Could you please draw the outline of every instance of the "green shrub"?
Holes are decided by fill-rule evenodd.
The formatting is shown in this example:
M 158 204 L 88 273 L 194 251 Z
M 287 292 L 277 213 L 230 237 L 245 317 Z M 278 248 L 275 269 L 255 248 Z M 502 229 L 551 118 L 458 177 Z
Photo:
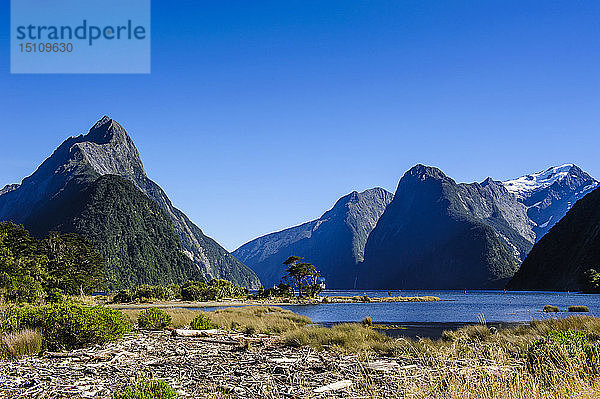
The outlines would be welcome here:
M 58 288 L 52 288 L 54 289 L 50 289 L 46 297 L 46 301 L 52 303 L 57 303 L 64 302 L 65 298 L 62 290 Z
M 203 313 L 200 313 L 191 323 L 191 328 L 197 330 L 206 330 L 214 328 L 214 327 L 211 321 L 207 315 Z
M 133 294 L 131 290 L 120 290 L 113 298 L 113 302 L 116 303 L 129 303 L 134 301 L 133 296 Z
M 543 309 L 544 312 L 549 313 L 559 312 L 560 310 L 557 306 L 551 305 L 545 305 Z
M 568 309 L 569 312 L 589 312 L 589 308 L 587 306 L 581 305 L 576 305 L 572 306 L 569 306 Z
M 600 367 L 600 351 L 597 343 L 590 343 L 586 334 L 573 330 L 568 330 L 564 331 L 551 331 L 547 336 L 536 341 L 529 346 L 527 350 L 527 364 L 528 368 L 531 372 L 539 374 L 547 378 L 553 378 L 556 372 L 560 373 L 567 370 L 582 369 L 591 374 L 596 374 Z M 572 367 L 574 364 L 581 367 Z
M 112 399 L 174 399 L 178 397 L 177 392 L 165 382 L 160 380 L 153 380 L 149 381 L 142 381 L 132 386 L 128 386 L 117 392 L 113 393 Z
M 59 350 L 77 348 L 92 344 L 100 344 L 113 341 L 130 331 L 131 325 L 126 315 L 118 311 L 101 306 L 90 307 L 78 304 L 68 303 L 61 303 L 52 305 L 32 306 L 16 309 L 11 316 L 12 320 L 8 328 L 14 331 L 5 331 L 11 332 L 27 328 L 41 330 L 43 348 L 49 350 Z
M 373 322 L 371 317 L 367 316 L 363 318 L 361 324 L 366 327 L 371 327 L 373 326 Z
M 143 329 L 154 330 L 161 330 L 171 324 L 171 316 L 165 312 L 159 309 L 155 308 L 150 308 L 143 311 L 139 314 L 137 322 L 138 326 Z

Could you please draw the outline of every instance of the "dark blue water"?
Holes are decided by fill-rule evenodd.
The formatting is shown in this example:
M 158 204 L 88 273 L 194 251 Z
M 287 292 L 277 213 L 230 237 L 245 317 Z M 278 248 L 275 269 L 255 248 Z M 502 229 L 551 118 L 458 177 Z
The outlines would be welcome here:
M 443 301 L 433 302 L 350 303 L 299 305 L 281 305 L 281 307 L 310 318 L 316 323 L 358 322 L 368 315 L 376 323 L 421 323 L 428 324 L 435 323 L 462 324 L 486 322 L 491 323 L 517 323 L 553 317 L 564 317 L 575 314 L 566 312 L 569 305 L 587 305 L 591 311 L 584 315 L 600 316 L 600 295 L 559 292 L 533 292 L 471 291 L 402 290 L 404 291 L 391 291 L 394 296 L 437 296 Z M 338 291 L 326 290 L 321 295 L 332 296 L 344 296 L 367 295 L 371 297 L 381 297 L 388 296 L 388 291 L 360 291 L 356 290 Z M 545 305 L 555 305 L 566 311 L 560 313 L 545 313 L 541 311 Z M 199 310 L 208 311 L 223 307 L 224 306 L 196 308 Z
M 591 311 L 587 315 L 600 315 L 600 295 L 557 292 L 524 292 L 478 291 L 448 291 L 404 290 L 402 291 L 392 291 L 392 295 L 413 296 L 436 296 L 444 300 L 436 302 L 355 303 L 281 306 L 297 313 L 308 316 L 316 323 L 327 323 L 360 321 L 366 316 L 370 316 L 374 322 L 385 323 L 477 323 L 482 317 L 488 322 L 523 322 L 551 317 L 564 317 L 573 313 L 546 314 L 541 311 L 546 304 L 554 305 L 566 310 L 571 305 L 587 305 Z M 372 297 L 388 296 L 387 291 L 325 291 L 322 295 L 335 296 L 350 296 L 367 294 Z

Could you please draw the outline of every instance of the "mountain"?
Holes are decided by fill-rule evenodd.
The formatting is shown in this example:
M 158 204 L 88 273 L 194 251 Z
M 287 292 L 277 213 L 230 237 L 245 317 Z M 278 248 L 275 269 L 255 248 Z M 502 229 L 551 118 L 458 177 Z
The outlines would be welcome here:
M 515 195 L 518 201 L 524 204 L 527 209 L 527 214 L 534 224 L 533 230 L 537 241 L 542 237 L 565 215 L 572 205 L 599 186 L 599 182 L 574 164 L 566 164 L 561 166 L 551 167 L 541 172 L 531 174 L 514 179 L 502 182 L 508 191 Z
M 507 288 L 515 290 L 550 290 L 555 291 L 578 290 L 582 289 L 581 277 L 586 270 L 591 269 L 600 270 L 600 187 L 596 189 L 575 203 L 563 218 L 551 228 L 549 232 L 536 243 L 522 265 L 520 269 L 509 283 Z
M 121 289 L 149 283 L 175 283 L 202 278 L 202 275 L 196 266 L 184 253 L 179 240 L 173 231 L 173 224 L 167 214 L 153 201 L 140 191 L 129 181 L 119 176 L 109 174 L 100 177 L 92 182 L 78 182 L 72 181 L 60 192 L 38 209 L 34 211 L 25 223 L 34 235 L 41 236 L 46 235 L 48 231 L 60 231 L 64 233 L 76 233 L 86 237 L 94 245 L 107 261 L 106 274 L 109 289 Z
M 245 244 L 233 252 L 234 256 L 250 267 L 257 273 L 265 287 L 269 287 L 280 282 L 281 277 L 285 274 L 285 267 L 282 263 L 291 255 L 302 256 L 308 261 L 316 265 L 325 279 L 328 288 L 350 288 L 354 287 L 357 268 L 357 263 L 363 260 L 364 248 L 369 234 L 375 226 L 379 218 L 392 199 L 392 194 L 381 188 L 376 188 L 360 192 L 353 192 L 339 199 L 330 211 L 326 212 L 318 219 L 287 229 L 260 237 Z
M 54 209 L 58 212 L 64 212 L 68 208 L 56 206 L 59 200 L 71 201 L 71 195 L 75 196 L 102 176 L 111 175 L 119 176 L 131 182 L 134 187 L 159 206 L 170 221 L 172 230 L 180 244 L 183 252 L 193 263 L 199 275 L 205 278 L 223 278 L 254 289 L 260 283 L 255 274 L 212 239 L 208 237 L 179 210 L 173 206 L 170 200 L 161 188 L 147 177 L 137 149 L 126 131 L 116 122 L 105 116 L 92 127 L 87 134 L 69 138 L 59 146 L 49 158 L 44 161 L 36 171 L 19 185 L 6 186 L 0 193 L 0 220 L 7 220 L 23 224 L 31 230 L 40 233 L 46 228 L 50 229 L 68 225 L 65 220 L 56 220 L 56 226 L 48 222 L 42 227 L 40 220 L 53 219 L 41 213 L 45 209 Z M 135 247 L 127 249 L 134 252 L 140 249 Z
M 511 249 L 502 241 L 517 233 L 510 223 L 510 219 L 516 217 L 509 208 L 503 208 L 503 202 L 495 200 L 494 195 L 504 192 L 502 186 L 494 183 L 490 179 L 482 184 L 458 184 L 438 169 L 418 164 L 406 172 L 399 183 L 393 200 L 388 206 L 368 238 L 365 249 L 364 261 L 361 265 L 358 280 L 359 287 L 369 289 L 427 288 L 432 289 L 450 289 L 501 288 L 517 269 L 518 264 Z M 496 229 L 506 231 L 503 238 Z M 526 223 L 521 221 L 525 230 Z

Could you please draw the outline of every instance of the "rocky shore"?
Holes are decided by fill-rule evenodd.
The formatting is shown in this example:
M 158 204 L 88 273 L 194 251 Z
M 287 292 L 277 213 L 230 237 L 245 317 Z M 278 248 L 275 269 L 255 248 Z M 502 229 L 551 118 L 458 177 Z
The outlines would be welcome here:
M 336 398 L 361 397 L 398 398 L 400 381 L 415 381 L 433 376 L 431 368 L 420 361 L 396 358 L 379 358 L 361 359 L 355 355 L 345 355 L 331 351 L 316 352 L 308 348 L 293 348 L 281 346 L 276 337 L 225 333 L 204 337 L 176 337 L 166 332 L 139 332 L 115 343 L 62 353 L 46 353 L 38 357 L 28 357 L 14 362 L 0 363 L 0 398 L 110 398 L 112 392 L 134 382 L 145 379 L 161 379 L 177 389 L 181 398 Z

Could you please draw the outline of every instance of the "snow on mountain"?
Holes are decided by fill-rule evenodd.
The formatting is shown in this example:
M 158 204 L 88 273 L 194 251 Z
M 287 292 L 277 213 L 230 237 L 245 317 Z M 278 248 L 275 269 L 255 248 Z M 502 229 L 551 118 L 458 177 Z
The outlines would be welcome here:
M 518 199 L 523 199 L 529 196 L 530 193 L 549 187 L 557 181 L 567 176 L 575 165 L 573 164 L 565 164 L 563 165 L 549 168 L 544 171 L 522 176 L 516 179 L 504 181 L 502 182 L 508 191 L 516 195 Z
M 599 182 L 574 164 L 565 164 L 560 166 L 551 167 L 543 171 L 523 176 L 515 179 L 502 182 L 505 188 L 516 197 L 518 201 L 526 206 L 528 216 L 535 224 L 536 241 L 548 232 L 566 213 L 576 202 L 599 186 Z

